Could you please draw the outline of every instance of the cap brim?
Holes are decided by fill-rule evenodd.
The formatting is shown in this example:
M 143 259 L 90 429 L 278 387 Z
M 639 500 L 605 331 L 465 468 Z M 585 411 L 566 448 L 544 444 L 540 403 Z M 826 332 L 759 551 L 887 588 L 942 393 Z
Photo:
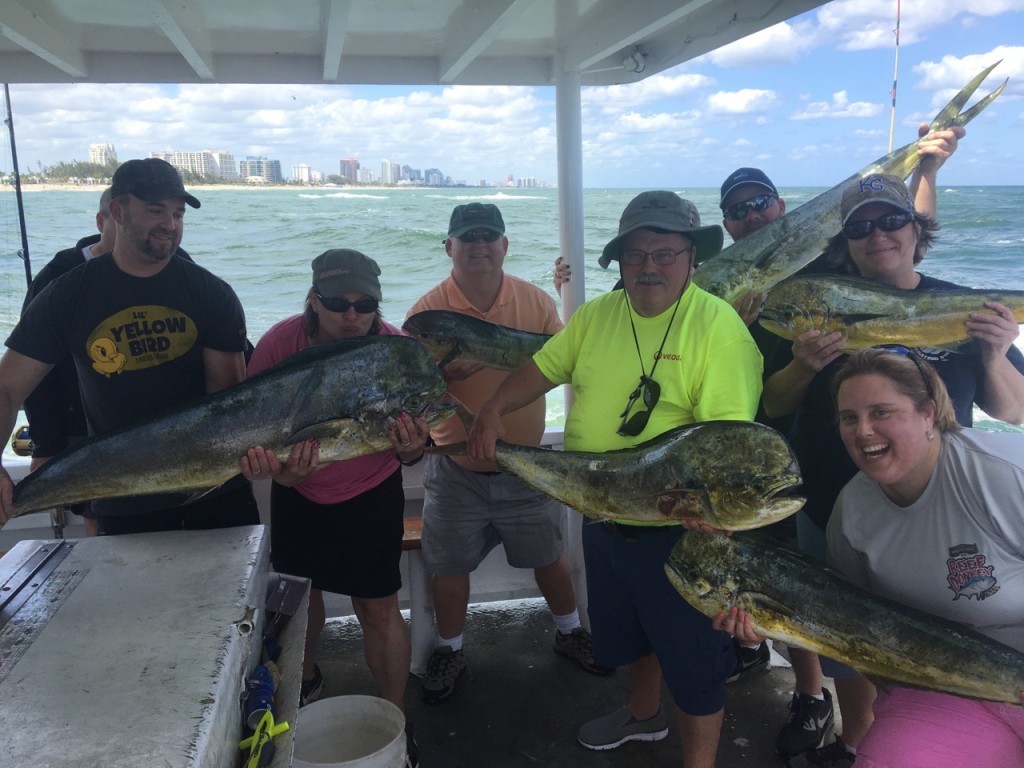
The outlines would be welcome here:
M 842 226 L 846 225 L 851 217 L 860 209 L 869 205 L 879 203 L 889 205 L 894 209 L 903 212 L 913 212 L 913 209 L 889 200 L 875 198 L 858 202 L 842 219 Z
M 182 188 L 172 187 L 152 187 L 145 190 L 133 191 L 129 192 L 145 202 L 155 203 L 172 198 L 182 198 L 192 208 L 197 209 L 201 207 L 200 201 L 195 197 L 185 192 Z
M 770 186 L 760 181 L 754 180 L 742 180 L 730 186 L 721 197 L 720 202 L 720 208 L 724 213 L 725 207 L 725 202 L 734 190 L 743 186 L 754 185 L 759 186 L 766 190 L 770 193 L 774 195 L 778 194 L 776 190 Z
M 714 225 L 710 225 L 693 230 L 677 232 L 692 240 L 696 249 L 696 259 L 697 263 L 703 262 L 721 252 L 723 243 L 723 233 L 721 227 Z M 639 224 L 622 233 L 608 243 L 603 250 L 598 262 L 602 268 L 607 268 L 612 261 L 617 261 L 619 257 L 619 245 L 623 239 L 638 229 L 647 228 L 653 228 L 664 230 L 664 222 L 649 222 Z
M 474 230 L 481 229 L 492 231 L 501 235 L 505 234 L 504 229 L 488 224 L 469 224 L 471 225 L 460 226 L 448 232 L 448 237 L 458 237 L 461 235 Z

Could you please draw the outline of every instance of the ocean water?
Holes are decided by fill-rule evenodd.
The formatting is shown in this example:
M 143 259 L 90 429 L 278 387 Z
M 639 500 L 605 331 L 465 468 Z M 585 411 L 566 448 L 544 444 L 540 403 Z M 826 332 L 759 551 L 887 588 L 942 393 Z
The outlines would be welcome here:
M 300 311 L 310 279 L 310 261 L 323 250 L 335 247 L 357 248 L 379 262 L 382 272 L 384 318 L 399 325 L 415 299 L 450 273 L 450 264 L 442 243 L 453 206 L 475 200 L 497 203 L 505 218 L 510 245 L 504 268 L 554 294 L 552 283 L 553 263 L 558 254 L 558 205 L 556 189 L 427 189 L 405 188 L 354 191 L 329 188 L 240 190 L 196 187 L 192 190 L 202 202 L 200 210 L 187 209 L 183 245 L 196 261 L 231 283 L 243 304 L 253 342 L 277 320 Z M 922 268 L 926 273 L 972 287 L 1024 290 L 1024 187 L 951 187 L 940 190 L 938 206 L 942 229 Z M 99 188 L 23 192 L 23 197 L 33 275 L 59 250 L 73 246 L 79 238 L 92 233 Z M 589 189 L 584 192 L 585 281 L 587 299 L 604 292 L 615 283 L 616 272 L 601 269 L 596 262 L 603 245 L 615 235 L 621 210 L 640 189 Z M 0 197 L 0 333 L 5 339 L 18 318 L 25 289 L 24 263 L 16 256 L 21 246 L 15 196 L 7 190 Z M 706 223 L 720 223 L 716 188 L 675 189 L 696 204 Z M 820 193 L 823 188 L 781 188 L 790 210 Z M 551 425 L 563 423 L 562 401 L 557 389 L 548 396 L 548 420 Z

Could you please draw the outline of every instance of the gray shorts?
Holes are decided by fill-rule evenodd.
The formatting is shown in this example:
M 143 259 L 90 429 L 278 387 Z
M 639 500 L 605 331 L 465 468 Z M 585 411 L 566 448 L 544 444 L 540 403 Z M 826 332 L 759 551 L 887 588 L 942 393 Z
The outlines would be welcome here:
M 452 576 L 470 573 L 476 569 L 487 555 L 499 542 L 503 544 L 509 565 L 519 568 L 540 568 L 555 562 L 563 553 L 560 523 L 564 508 L 560 503 L 527 487 L 512 477 L 503 473 L 478 473 L 463 468 L 445 456 L 427 455 L 423 471 L 424 498 L 423 511 L 422 551 L 427 568 L 431 573 Z

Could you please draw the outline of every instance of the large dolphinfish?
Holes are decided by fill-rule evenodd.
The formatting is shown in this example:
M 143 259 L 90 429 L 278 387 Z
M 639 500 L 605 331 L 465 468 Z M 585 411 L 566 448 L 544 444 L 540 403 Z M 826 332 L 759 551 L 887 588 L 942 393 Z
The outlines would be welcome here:
M 445 394 L 446 384 L 426 349 L 416 340 L 401 336 L 375 336 L 314 346 L 239 384 L 198 399 L 132 427 L 92 439 L 56 457 L 18 483 L 14 491 L 15 515 L 99 499 L 160 493 L 201 493 L 216 487 L 239 473 L 239 459 L 249 447 L 262 446 L 284 456 L 296 442 L 311 438 L 319 441 L 321 463 L 335 461 L 391 448 L 385 429 L 401 411 L 421 415 L 436 424 L 453 414 L 454 406 L 435 402 Z
M 735 605 L 750 615 L 752 628 L 760 635 L 842 661 L 871 679 L 1017 705 L 1024 690 L 1024 655 L 972 629 L 871 594 L 856 587 L 807 556 L 780 547 L 762 534 L 750 533 L 733 536 L 686 534 L 674 549 L 665 568 L 671 582 L 687 602 L 711 618 Z
M 497 466 L 529 486 L 594 519 L 657 522 L 697 518 L 718 529 L 741 530 L 763 526 L 793 514 L 804 504 L 804 498 L 784 495 L 802 482 L 792 448 L 778 432 L 761 424 L 738 421 L 712 421 L 679 427 L 632 448 L 602 453 L 545 450 L 498 441 L 495 449 Z
M 825 334 L 840 330 L 846 337 L 845 349 L 854 350 L 883 344 L 896 343 L 913 347 L 950 347 L 968 340 L 965 322 L 971 312 L 992 312 L 983 306 L 986 301 L 997 301 L 1012 310 L 1018 323 L 1024 323 L 1024 291 L 972 289 L 921 291 L 899 289 L 861 278 L 822 274 L 794 277 L 781 282 L 769 292 L 759 318 L 760 324 L 773 333 L 790 340 L 809 330 L 818 330 Z
M 539 350 L 551 335 L 524 331 L 493 323 L 461 313 L 444 310 L 426 310 L 410 316 L 403 325 L 403 330 L 426 345 L 434 357 L 442 366 L 455 359 L 478 362 L 487 367 L 502 370 L 514 370 Z
M 841 225 L 838 212 L 843 192 L 849 184 L 865 175 L 876 173 L 892 173 L 904 179 L 911 175 L 919 163 L 918 148 L 920 141 L 914 141 L 882 157 L 828 190 L 725 249 L 721 253 L 701 264 L 694 274 L 693 283 L 731 303 L 749 291 L 764 292 L 809 263 L 821 253 L 829 237 L 837 233 Z M 989 105 L 1005 89 L 1006 81 L 966 111 L 960 111 L 970 97 L 998 62 L 984 70 L 967 84 L 938 114 L 929 127 L 931 132 L 965 125 Z

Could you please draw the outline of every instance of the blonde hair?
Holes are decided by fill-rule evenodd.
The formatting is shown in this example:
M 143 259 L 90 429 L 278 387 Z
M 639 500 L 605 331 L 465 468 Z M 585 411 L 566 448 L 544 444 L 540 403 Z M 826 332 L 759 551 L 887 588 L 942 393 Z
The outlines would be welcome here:
M 955 432 L 961 428 L 956 420 L 954 408 L 945 385 L 933 367 L 916 352 L 905 347 L 892 346 L 888 348 L 880 347 L 864 349 L 854 352 L 840 368 L 833 378 L 832 383 L 833 400 L 838 412 L 838 395 L 841 384 L 849 379 L 860 375 L 875 374 L 888 378 L 899 392 L 912 400 L 918 412 L 924 412 L 933 402 L 935 406 L 934 424 L 940 433 Z

